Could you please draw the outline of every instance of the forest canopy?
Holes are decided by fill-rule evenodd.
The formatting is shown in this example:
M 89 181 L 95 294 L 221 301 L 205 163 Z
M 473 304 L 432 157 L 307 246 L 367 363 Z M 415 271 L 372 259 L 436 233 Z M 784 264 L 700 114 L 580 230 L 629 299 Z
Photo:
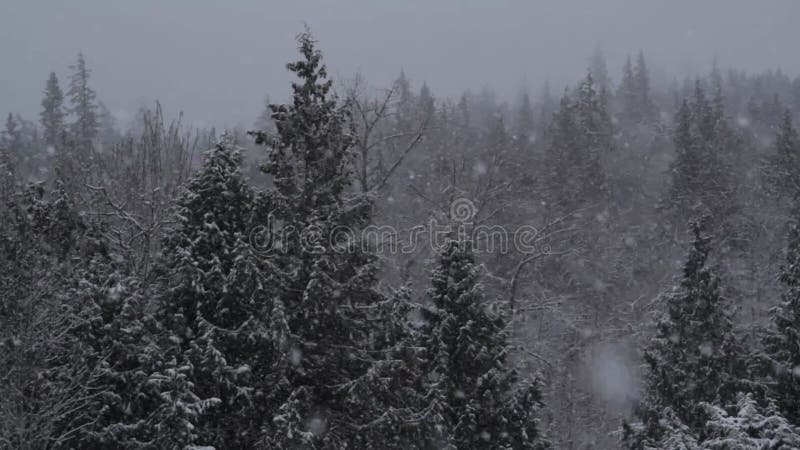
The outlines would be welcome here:
M 447 98 L 403 71 L 390 86 L 373 87 L 363 75 L 334 80 L 319 43 L 308 29 L 297 37 L 297 56 L 285 66 L 293 79 L 284 104 L 267 101 L 251 127 L 195 128 L 166 117 L 160 104 L 141 109 L 129 124 L 120 124 L 93 88 L 94 73 L 82 52 L 64 75 L 44 73 L 39 117 L 8 114 L 0 136 L 0 449 L 289 449 L 293 448 L 504 449 L 800 449 L 800 202 L 800 79 L 774 69 L 755 74 L 719 67 L 667 83 L 653 78 L 645 50 L 629 55 L 621 68 L 609 68 L 601 49 L 591 55 L 585 75 L 558 93 L 545 86 L 504 102 L 489 87 Z

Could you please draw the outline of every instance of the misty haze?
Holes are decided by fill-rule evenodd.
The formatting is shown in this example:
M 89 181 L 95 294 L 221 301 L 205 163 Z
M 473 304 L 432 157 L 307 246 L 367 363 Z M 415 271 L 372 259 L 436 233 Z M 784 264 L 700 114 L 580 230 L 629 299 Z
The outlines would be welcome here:
M 321 449 L 800 450 L 800 67 L 800 3 L 791 0 L 646 2 L 630 0 L 369 2 L 189 1 L 153 2 L 0 0 L 0 411 L 0 449 Z

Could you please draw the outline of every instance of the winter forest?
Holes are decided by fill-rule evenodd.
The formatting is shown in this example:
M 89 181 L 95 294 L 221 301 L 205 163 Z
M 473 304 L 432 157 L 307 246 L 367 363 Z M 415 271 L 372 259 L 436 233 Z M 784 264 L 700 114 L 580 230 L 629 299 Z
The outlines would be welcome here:
M 92 54 L 75 50 L 72 64 L 52 72 L 27 74 L 41 83 L 40 97 L 29 99 L 39 115 L 9 112 L 0 126 L 0 449 L 333 449 L 800 450 L 800 78 L 776 68 L 747 71 L 708 59 L 705 70 L 656 77 L 647 48 L 632 48 L 619 66 L 609 64 L 604 48 L 571 58 L 586 62 L 581 77 L 521 88 L 508 99 L 487 85 L 455 95 L 440 94 L 410 71 L 398 70 L 393 82 L 382 85 L 355 71 L 343 75 L 328 69 L 333 59 L 313 27 L 297 25 L 294 58 L 279 63 L 291 78 L 281 92 L 258 92 L 264 110 L 247 125 L 228 127 L 195 126 L 153 101 L 123 122 L 111 112 L 96 89 Z

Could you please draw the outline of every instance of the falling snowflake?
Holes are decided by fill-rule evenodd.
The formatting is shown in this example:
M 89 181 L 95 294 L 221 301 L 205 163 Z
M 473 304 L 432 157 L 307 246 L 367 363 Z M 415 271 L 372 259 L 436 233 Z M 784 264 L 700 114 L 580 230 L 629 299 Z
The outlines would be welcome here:
M 741 128 L 746 128 L 750 126 L 750 122 L 748 118 L 743 116 L 739 116 L 736 121 L 738 126 Z
M 476 175 L 484 175 L 487 173 L 488 169 L 486 164 L 483 161 L 477 160 L 473 167 L 473 170 Z
M 291 362 L 294 366 L 298 366 L 301 362 L 302 358 L 302 354 L 301 350 L 297 348 L 293 348 L 291 351 L 290 358 Z
M 315 436 L 321 436 L 326 430 L 326 424 L 324 419 L 319 417 L 312 417 L 308 423 L 308 431 Z

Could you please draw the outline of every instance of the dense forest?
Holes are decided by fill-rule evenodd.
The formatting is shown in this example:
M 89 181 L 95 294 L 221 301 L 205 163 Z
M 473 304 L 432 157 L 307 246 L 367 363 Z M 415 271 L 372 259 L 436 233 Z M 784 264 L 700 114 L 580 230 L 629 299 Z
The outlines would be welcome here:
M 774 70 L 751 74 L 710 64 L 710 72 L 655 83 L 644 52 L 630 55 L 622 68 L 608 68 L 601 49 L 589 58 L 585 75 L 559 93 L 546 86 L 504 102 L 488 87 L 453 98 L 441 97 L 403 72 L 391 86 L 374 87 L 362 76 L 333 80 L 328 75 L 318 44 L 307 31 L 298 37 L 299 57 L 286 66 L 295 78 L 282 105 L 268 102 L 252 126 L 226 130 L 198 129 L 165 117 L 160 105 L 141 110 L 130 124 L 119 125 L 92 87 L 92 71 L 80 53 L 65 79 L 45 73 L 39 118 L 9 114 L 0 137 L 0 448 L 7 449 L 601 449 L 800 449 L 800 137 L 795 127 L 800 109 L 800 80 Z

